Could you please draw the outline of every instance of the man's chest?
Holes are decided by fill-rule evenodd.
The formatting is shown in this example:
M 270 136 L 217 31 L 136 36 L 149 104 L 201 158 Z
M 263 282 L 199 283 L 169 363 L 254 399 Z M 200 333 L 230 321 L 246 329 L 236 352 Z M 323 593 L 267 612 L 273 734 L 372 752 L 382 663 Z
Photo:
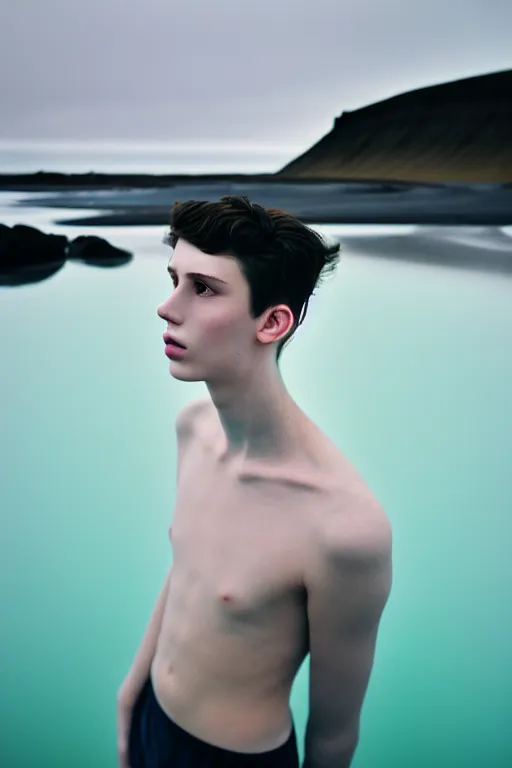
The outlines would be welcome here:
M 173 554 L 173 577 L 188 601 L 207 606 L 217 606 L 232 618 L 237 615 L 247 620 L 275 611 L 284 610 L 302 595 L 304 566 L 314 544 L 312 534 L 316 495 L 312 489 L 293 487 L 263 472 L 247 472 L 242 476 L 220 469 L 204 446 L 196 444 L 185 453 L 182 460 L 170 537 Z

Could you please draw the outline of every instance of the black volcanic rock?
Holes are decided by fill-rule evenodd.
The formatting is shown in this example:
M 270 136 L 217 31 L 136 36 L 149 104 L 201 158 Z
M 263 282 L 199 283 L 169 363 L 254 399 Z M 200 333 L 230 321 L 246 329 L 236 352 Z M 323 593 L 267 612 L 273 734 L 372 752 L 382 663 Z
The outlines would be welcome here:
M 33 227 L 18 224 L 11 228 L 0 223 L 0 286 L 20 286 L 40 282 L 52 276 L 62 268 L 68 259 L 80 260 L 90 265 L 106 267 L 115 267 L 126 264 L 133 258 L 131 253 L 111 245 L 105 239 L 94 236 L 79 236 L 69 245 L 67 236 L 48 234 L 44 233 Z
M 117 248 L 104 239 L 97 236 L 79 236 L 70 242 L 68 257 L 70 259 L 83 261 L 85 263 L 96 266 L 119 266 L 129 262 L 132 258 L 132 254 L 127 251 Z
M 58 235 L 46 234 L 33 227 L 18 224 L 11 228 L 3 226 L 0 236 L 0 267 L 9 267 L 15 264 L 18 268 L 32 265 L 64 263 L 66 259 L 67 237 Z
M 66 261 L 67 237 L 58 235 L 46 234 L 32 227 L 24 225 L 15 225 L 12 229 L 1 223 L 0 228 L 0 286 L 18 286 L 40 282 L 52 276 L 62 268 Z
M 289 163 L 275 175 L 282 179 L 308 179 L 327 180 L 368 179 L 401 181 L 488 182 L 512 183 L 512 69 L 420 89 L 396 96 L 352 112 L 345 112 L 335 120 L 333 129 L 310 149 Z

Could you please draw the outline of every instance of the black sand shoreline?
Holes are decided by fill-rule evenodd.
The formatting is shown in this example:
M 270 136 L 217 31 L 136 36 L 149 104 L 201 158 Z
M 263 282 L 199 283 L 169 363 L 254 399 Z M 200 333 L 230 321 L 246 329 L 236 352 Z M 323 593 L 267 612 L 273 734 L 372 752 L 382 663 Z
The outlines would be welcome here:
M 302 215 L 298 217 L 304 224 L 313 225 L 338 224 L 381 225 L 391 224 L 396 225 L 457 226 L 507 226 L 512 225 L 512 215 L 503 215 L 490 212 L 481 213 L 471 212 L 461 212 L 457 214 L 447 214 L 440 212 L 426 212 L 422 215 L 401 213 L 394 215 L 389 213 L 384 216 L 375 215 L 364 216 L 353 213 L 344 217 L 340 214 L 331 217 Z M 122 226 L 126 227 L 149 226 L 167 226 L 170 222 L 170 212 L 166 208 L 166 212 L 152 211 L 148 212 L 132 211 L 124 213 L 99 214 L 95 216 L 54 220 L 57 225 L 84 227 L 99 227 Z
M 177 184 L 209 184 L 213 182 L 257 183 L 287 185 L 315 186 L 319 184 L 374 185 L 399 188 L 414 187 L 438 187 L 444 185 L 434 182 L 412 182 L 362 178 L 338 179 L 314 178 L 298 179 L 274 173 L 246 174 L 239 173 L 215 174 L 174 174 L 170 175 L 97 173 L 93 172 L 76 174 L 40 171 L 36 173 L 18 174 L 0 174 L 0 191 L 48 191 L 121 188 L 143 189 L 148 188 L 171 187 Z
M 15 203 L 21 210 L 24 206 L 61 209 L 56 223 L 83 227 L 168 225 L 173 202 L 190 199 L 215 201 L 224 195 L 246 194 L 252 202 L 286 211 L 308 224 L 413 224 L 459 226 L 512 226 L 512 184 L 415 183 L 398 181 L 366 180 L 335 181 L 331 180 L 293 180 L 270 174 L 227 174 L 162 176 L 123 174 L 38 174 L 0 175 L 0 191 L 34 193 L 31 197 Z M 62 209 L 70 210 L 69 218 L 62 218 Z M 81 213 L 72 215 L 70 211 L 78 209 Z

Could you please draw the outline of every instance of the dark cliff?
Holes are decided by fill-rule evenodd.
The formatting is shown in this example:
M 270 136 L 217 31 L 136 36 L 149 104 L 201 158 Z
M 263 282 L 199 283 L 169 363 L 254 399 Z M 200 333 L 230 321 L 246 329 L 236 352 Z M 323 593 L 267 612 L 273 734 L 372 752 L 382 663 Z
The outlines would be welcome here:
M 335 121 L 333 129 L 310 149 L 286 165 L 276 175 L 284 179 L 373 179 L 378 180 L 480 182 L 512 182 L 512 69 L 428 87 L 402 94 L 351 112 L 344 112 Z

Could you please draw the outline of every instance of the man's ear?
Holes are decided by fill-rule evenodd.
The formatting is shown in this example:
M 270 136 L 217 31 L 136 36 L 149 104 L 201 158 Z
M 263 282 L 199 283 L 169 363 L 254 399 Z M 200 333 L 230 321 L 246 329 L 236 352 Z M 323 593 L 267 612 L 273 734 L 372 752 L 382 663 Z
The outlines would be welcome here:
M 289 333 L 294 324 L 294 317 L 292 312 L 286 304 L 280 304 L 266 310 L 263 314 L 258 324 L 257 333 L 257 337 L 260 342 L 265 344 L 277 342 Z

